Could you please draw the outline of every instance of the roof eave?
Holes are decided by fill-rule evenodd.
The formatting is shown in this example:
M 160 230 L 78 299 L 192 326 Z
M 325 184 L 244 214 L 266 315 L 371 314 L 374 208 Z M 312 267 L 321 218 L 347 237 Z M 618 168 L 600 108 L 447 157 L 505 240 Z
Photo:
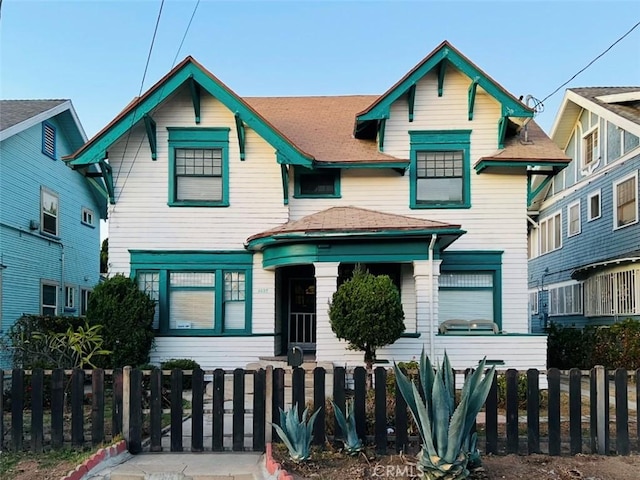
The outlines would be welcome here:
M 0 142 L 10 137 L 44 121 L 68 110 L 69 110 L 83 138 L 86 140 L 86 135 L 70 100 L 66 100 L 50 109 L 33 116 L 4 130 L 0 131 Z

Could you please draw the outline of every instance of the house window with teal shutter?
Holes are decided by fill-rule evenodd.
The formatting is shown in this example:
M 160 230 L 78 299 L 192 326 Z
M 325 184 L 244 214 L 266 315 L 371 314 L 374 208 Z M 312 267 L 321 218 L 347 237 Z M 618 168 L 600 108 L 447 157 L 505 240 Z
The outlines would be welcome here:
M 411 144 L 410 189 L 410 206 L 415 209 L 422 208 L 467 208 L 471 207 L 470 196 L 470 130 L 435 130 L 433 131 L 410 131 Z
M 42 152 L 46 155 L 50 157 L 55 160 L 56 158 L 56 131 L 55 127 L 51 124 L 47 122 L 43 122 L 42 127 Z
M 179 128 L 169 128 L 169 206 L 202 206 L 223 207 L 229 205 L 228 179 L 228 158 L 229 128 Z
M 296 167 L 294 174 L 294 198 L 340 198 L 340 169 L 335 169 L 313 170 L 302 167 Z

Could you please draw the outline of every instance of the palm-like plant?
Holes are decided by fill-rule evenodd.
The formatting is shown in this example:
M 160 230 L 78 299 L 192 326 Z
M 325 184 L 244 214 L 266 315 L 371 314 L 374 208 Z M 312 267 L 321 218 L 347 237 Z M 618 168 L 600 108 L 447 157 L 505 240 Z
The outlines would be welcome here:
M 335 416 L 338 424 L 343 434 L 344 452 L 351 456 L 356 455 L 364 449 L 363 443 L 358 436 L 355 421 L 355 416 L 353 410 L 353 402 L 347 402 L 345 410 L 346 410 L 346 417 L 339 407 L 332 401 Z
M 474 461 L 478 461 L 477 453 L 468 451 L 474 449 L 474 438 L 470 434 L 475 419 L 485 401 L 492 383 L 496 367 L 492 367 L 484 377 L 485 359 L 481 361 L 477 369 L 466 379 L 462 390 L 460 403 L 455 407 L 455 392 L 453 372 L 446 351 L 441 368 L 435 374 L 429 359 L 423 350 L 420 361 L 419 372 L 422 395 L 414 383 L 410 382 L 400 368 L 394 364 L 398 386 L 417 424 L 422 442 L 422 448 L 418 455 L 418 467 L 422 474 L 422 478 L 429 480 L 452 480 L 468 478 L 469 473 L 467 466 L 471 452 L 474 456 Z
M 280 425 L 272 424 L 278 435 L 288 449 L 290 457 L 294 462 L 300 462 L 310 459 L 310 447 L 312 439 L 312 434 L 313 426 L 320 409 L 318 409 L 307 421 L 308 409 L 305 409 L 301 418 L 298 414 L 298 407 L 296 403 L 294 406 L 286 411 L 280 410 Z

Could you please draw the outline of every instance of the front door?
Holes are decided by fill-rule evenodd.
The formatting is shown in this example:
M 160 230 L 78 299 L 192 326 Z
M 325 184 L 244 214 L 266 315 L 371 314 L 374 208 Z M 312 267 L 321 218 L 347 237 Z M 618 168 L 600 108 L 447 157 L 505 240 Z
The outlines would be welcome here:
M 290 278 L 289 283 L 289 325 L 288 329 L 289 333 L 288 343 L 289 347 L 298 346 L 304 351 L 315 351 L 316 347 L 316 303 L 315 278 Z

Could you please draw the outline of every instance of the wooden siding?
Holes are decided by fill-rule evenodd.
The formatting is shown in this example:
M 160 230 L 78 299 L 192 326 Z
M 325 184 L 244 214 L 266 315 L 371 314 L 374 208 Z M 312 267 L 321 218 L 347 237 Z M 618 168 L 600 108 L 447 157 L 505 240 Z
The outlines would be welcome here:
M 201 123 L 196 125 L 191 97 L 186 86 L 152 114 L 157 126 L 157 162 L 152 159 L 143 125 L 133 130 L 125 154 L 126 137 L 121 139 L 109 151 L 110 162 L 114 171 L 117 204 L 111 207 L 110 224 L 110 260 L 113 272 L 129 273 L 129 249 L 162 250 L 219 250 L 242 249 L 248 236 L 289 221 L 283 198 L 280 168 L 276 161 L 274 149 L 250 129 L 246 127 L 246 160 L 241 162 L 233 113 L 213 97 L 203 93 L 201 104 Z M 167 127 L 229 127 L 229 207 L 171 207 L 167 206 L 169 181 Z
M 54 160 L 42 153 L 42 125 L 38 124 L 6 139 L 0 145 L 0 158 L 2 173 L 0 177 L 0 252 L 4 266 L 2 288 L 2 329 L 5 333 L 21 314 L 40 312 L 40 279 L 47 279 L 58 283 L 58 312 L 62 313 L 65 284 L 75 286 L 77 294 L 76 299 L 79 305 L 79 288 L 92 288 L 99 282 L 99 209 L 93 191 L 84 177 L 70 168 L 61 160 Z M 59 239 L 52 239 L 28 228 L 31 220 L 40 221 L 40 186 L 53 190 L 59 197 Z M 58 158 L 71 152 L 72 148 L 57 117 L 48 120 L 56 129 Z M 93 209 L 95 229 L 81 223 L 82 207 Z M 77 315 L 77 311 L 68 313 Z

